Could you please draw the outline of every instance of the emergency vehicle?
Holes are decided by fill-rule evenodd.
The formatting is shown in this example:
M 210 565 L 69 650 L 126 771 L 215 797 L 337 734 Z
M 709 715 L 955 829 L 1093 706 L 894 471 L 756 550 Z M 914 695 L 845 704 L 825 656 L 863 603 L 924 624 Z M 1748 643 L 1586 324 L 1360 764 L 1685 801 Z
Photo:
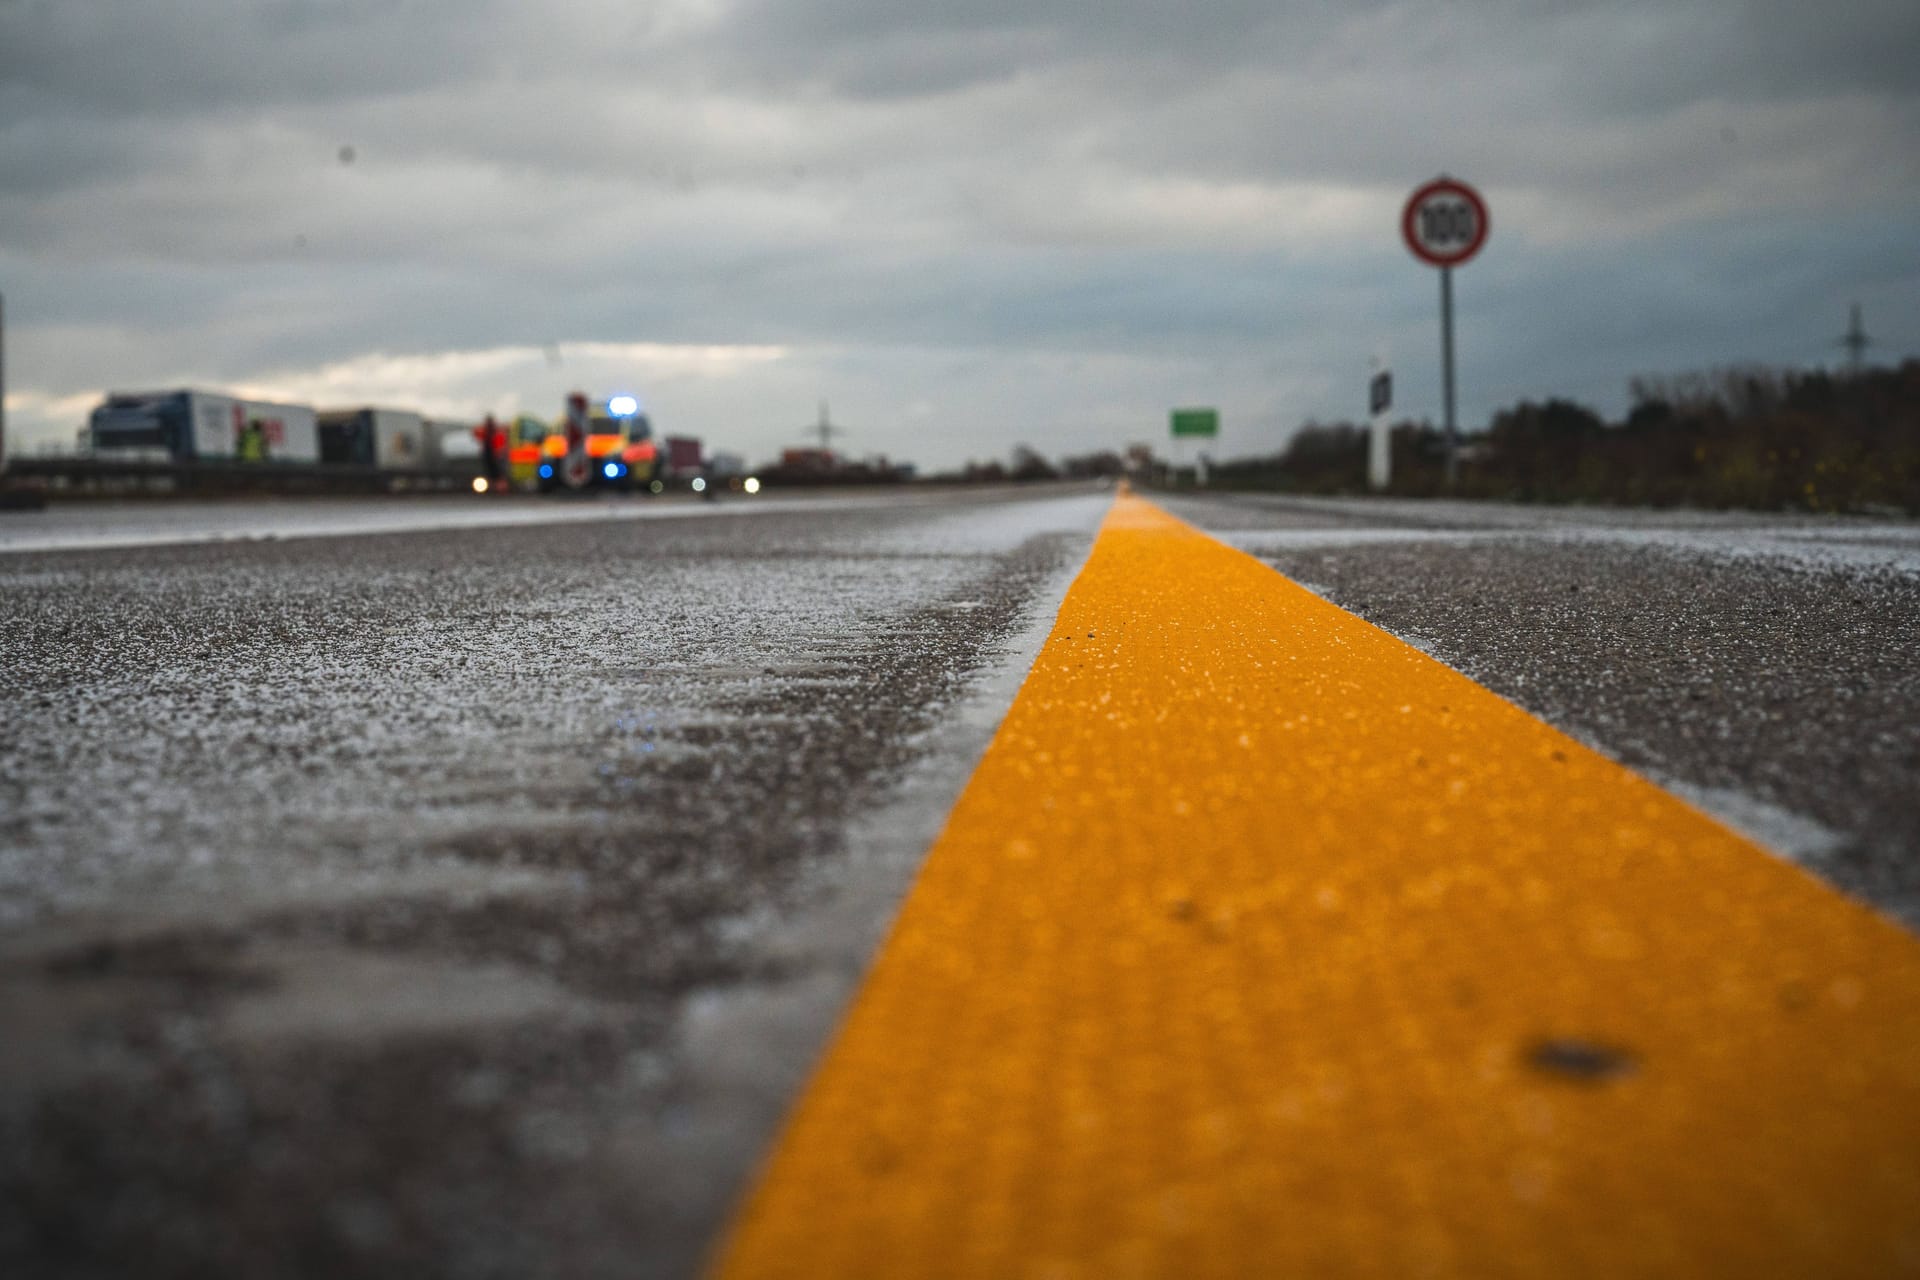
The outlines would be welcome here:
M 539 487 L 539 469 L 543 464 L 543 450 L 545 442 L 551 432 L 548 424 L 530 415 L 518 415 L 509 425 L 508 475 L 513 488 L 524 491 Z
M 561 430 L 545 437 L 536 476 L 542 492 L 566 489 L 610 488 L 623 491 L 652 485 L 661 464 L 649 421 L 633 395 L 618 395 L 591 405 L 584 394 L 570 394 Z

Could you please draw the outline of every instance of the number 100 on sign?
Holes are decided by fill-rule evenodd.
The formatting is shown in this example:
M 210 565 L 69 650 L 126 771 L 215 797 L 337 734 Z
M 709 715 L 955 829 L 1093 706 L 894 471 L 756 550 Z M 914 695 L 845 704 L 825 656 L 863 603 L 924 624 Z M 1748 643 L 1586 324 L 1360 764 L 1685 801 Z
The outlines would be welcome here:
M 1486 238 L 1489 222 L 1485 203 L 1476 191 L 1463 182 L 1444 178 L 1425 184 L 1411 195 L 1403 213 L 1402 228 L 1406 243 L 1415 256 L 1435 267 L 1450 267 L 1466 262 L 1478 252 Z

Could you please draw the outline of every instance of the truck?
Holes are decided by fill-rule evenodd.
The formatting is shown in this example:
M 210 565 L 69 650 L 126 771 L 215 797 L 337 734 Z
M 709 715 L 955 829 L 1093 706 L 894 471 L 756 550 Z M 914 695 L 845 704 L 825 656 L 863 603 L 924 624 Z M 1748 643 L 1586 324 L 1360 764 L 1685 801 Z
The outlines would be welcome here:
M 478 474 L 481 448 L 473 432 L 475 423 L 443 419 L 426 419 L 423 423 L 424 451 L 427 465 L 436 469 Z
M 213 461 L 317 462 L 320 458 L 317 416 L 312 408 L 189 389 L 143 392 L 114 392 L 89 415 L 87 445 L 94 454 L 178 462 Z
M 685 480 L 701 475 L 705 467 L 702 443 L 698 438 L 669 436 L 662 442 L 665 448 L 664 469 L 666 480 Z
M 418 470 L 429 464 L 422 415 L 408 411 L 369 407 L 329 410 L 317 414 L 321 463 L 370 467 L 386 470 Z

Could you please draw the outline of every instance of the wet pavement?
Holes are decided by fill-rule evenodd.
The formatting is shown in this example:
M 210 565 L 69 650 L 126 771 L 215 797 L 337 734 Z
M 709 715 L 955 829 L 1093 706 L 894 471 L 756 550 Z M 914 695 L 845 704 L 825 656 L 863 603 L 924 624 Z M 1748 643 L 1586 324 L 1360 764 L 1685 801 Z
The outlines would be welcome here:
M 1107 495 L 1082 488 L 1016 496 L 832 499 L 651 518 L 5 556 L 0 562 L 6 664 L 0 694 L 0 1273 L 15 1275 L 437 1274 L 471 1276 L 687 1274 L 811 1059 L 1091 541 Z
M 0 1275 L 688 1275 L 808 1065 L 1038 643 L 1107 506 L 1102 490 L 1061 490 L 807 498 L 777 504 L 585 504 L 545 521 L 512 504 L 155 508 L 17 532 L 0 568 L 0 1054 Z M 1912 924 L 1920 924 L 1920 526 L 1904 523 L 1415 503 L 1172 497 L 1165 505 Z
M 166 544 L 177 545 L 450 530 L 584 524 L 723 516 L 730 518 L 836 509 L 849 499 L 845 491 L 809 488 L 762 492 L 758 497 L 718 490 L 703 499 L 686 492 L 636 497 L 593 490 L 543 497 L 460 494 L 402 494 L 363 498 L 276 497 L 221 500 L 90 499 L 54 504 L 44 509 L 11 513 L 0 521 L 0 552 L 122 549 Z M 942 505 L 953 496 L 937 490 L 891 492 L 886 500 L 893 505 Z
M 1920 523 L 1853 518 L 1509 506 L 1497 504 L 1287 498 L 1249 495 L 1167 498 L 1167 508 L 1452 666 L 1579 739 L 1642 772 L 1771 848 L 1920 930 Z

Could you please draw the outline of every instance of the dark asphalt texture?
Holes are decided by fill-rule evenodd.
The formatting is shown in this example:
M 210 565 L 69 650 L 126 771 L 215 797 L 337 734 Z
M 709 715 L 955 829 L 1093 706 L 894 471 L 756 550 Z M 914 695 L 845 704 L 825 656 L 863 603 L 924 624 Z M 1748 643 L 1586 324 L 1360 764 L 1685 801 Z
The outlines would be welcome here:
M 0 639 L 9 654 L 0 689 L 0 1276 L 634 1276 L 690 1273 L 812 1055 L 990 726 L 967 701 L 1025 664 L 1022 635 L 1047 619 L 1089 544 L 1107 496 L 1086 488 L 1037 500 L 852 501 L 830 510 L 54 554 L 0 557 Z

